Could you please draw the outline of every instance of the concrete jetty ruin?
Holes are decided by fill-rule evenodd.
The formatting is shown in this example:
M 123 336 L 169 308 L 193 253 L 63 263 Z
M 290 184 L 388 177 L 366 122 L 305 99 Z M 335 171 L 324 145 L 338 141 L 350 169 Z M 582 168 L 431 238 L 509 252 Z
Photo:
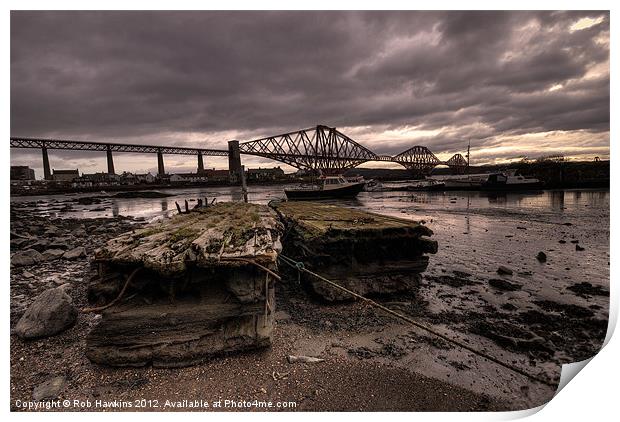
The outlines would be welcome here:
M 275 283 L 280 277 L 282 268 L 278 268 L 278 254 L 284 253 L 289 257 L 304 262 L 307 267 L 359 294 L 366 295 L 403 292 L 415 288 L 428 264 L 428 254 L 437 252 L 437 243 L 429 238 L 433 232 L 417 222 L 319 203 L 297 202 L 293 203 L 275 203 L 270 206 L 242 203 L 222 203 L 194 210 L 122 235 L 110 241 L 94 255 L 97 271 L 89 288 L 90 312 L 102 313 L 101 319 L 87 337 L 86 355 L 92 362 L 118 366 L 185 366 L 218 354 L 264 347 L 271 344 L 276 303 Z M 341 291 L 303 274 L 299 279 L 314 294 L 328 301 L 351 299 Z
M 181 366 L 195 363 L 215 354 L 268 346 L 271 341 L 274 307 L 274 277 L 282 227 L 274 211 L 267 206 L 242 203 L 222 203 L 171 218 L 110 240 L 95 256 L 98 273 L 89 289 L 89 299 L 95 305 L 104 305 L 90 310 L 103 312 L 101 322 L 88 334 L 86 354 L 93 362 L 122 366 L 153 364 L 157 366 Z
M 274 205 L 286 227 L 287 233 L 283 254 L 303 263 L 308 268 L 358 294 L 371 295 L 396 293 L 414 289 L 420 281 L 420 275 L 428 266 L 428 253 L 433 254 L 437 252 L 437 242 L 429 238 L 433 234 L 432 230 L 418 222 L 317 202 L 281 202 Z M 312 292 L 327 301 L 351 300 L 350 295 L 306 274 L 301 274 L 301 282 Z

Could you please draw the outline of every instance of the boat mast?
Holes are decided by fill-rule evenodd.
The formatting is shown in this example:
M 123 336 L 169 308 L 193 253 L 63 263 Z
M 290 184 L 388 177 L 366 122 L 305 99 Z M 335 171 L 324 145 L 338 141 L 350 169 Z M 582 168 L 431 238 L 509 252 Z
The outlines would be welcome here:
M 469 173 L 470 157 L 470 148 L 471 140 L 469 140 L 468 143 L 468 147 L 466 156 L 467 160 L 467 173 Z

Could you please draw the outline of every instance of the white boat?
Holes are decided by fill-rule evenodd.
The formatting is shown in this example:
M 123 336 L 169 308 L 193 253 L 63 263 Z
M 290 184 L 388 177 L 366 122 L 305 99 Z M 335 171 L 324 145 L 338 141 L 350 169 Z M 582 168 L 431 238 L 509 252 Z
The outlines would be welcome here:
M 288 199 L 296 200 L 313 199 L 344 198 L 351 198 L 357 196 L 364 188 L 366 182 L 349 182 L 342 176 L 326 176 L 320 178 L 317 184 L 304 185 L 291 189 L 285 189 L 285 193 Z

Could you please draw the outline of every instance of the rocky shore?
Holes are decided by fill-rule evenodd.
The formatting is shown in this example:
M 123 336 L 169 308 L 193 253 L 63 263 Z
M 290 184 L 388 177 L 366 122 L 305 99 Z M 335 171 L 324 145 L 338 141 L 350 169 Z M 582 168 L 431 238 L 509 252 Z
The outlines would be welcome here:
M 52 218 L 43 215 L 35 203 L 22 203 L 11 208 L 11 404 L 16 411 L 15 400 L 66 399 L 201 399 L 290 400 L 298 404 L 294 410 L 488 410 L 521 409 L 540 405 L 553 397 L 554 389 L 522 377 L 355 301 L 333 304 L 313 298 L 292 278 L 275 285 L 278 304 L 271 346 L 265 350 L 220 357 L 187 368 L 113 368 L 92 363 L 85 354 L 87 334 L 102 320 L 98 314 L 79 312 L 88 305 L 87 285 L 94 271 L 91 262 L 94 252 L 110 239 L 143 227 L 144 220 L 124 217 L 88 219 Z M 481 246 L 477 253 L 489 272 L 476 272 L 455 262 L 453 256 L 465 257 L 468 245 L 456 236 L 463 228 L 432 225 L 441 247 L 414 291 L 384 295 L 375 299 L 380 303 L 471 344 L 529 372 L 558 381 L 560 364 L 590 357 L 600 348 L 607 324 L 608 287 L 603 283 L 556 277 L 539 282 L 535 271 L 557 273 L 560 257 L 554 247 L 527 248 L 524 260 L 533 264 L 516 263 L 518 259 L 494 256 Z M 500 251 L 503 244 L 549 237 L 557 245 L 556 233 L 566 240 L 566 253 L 585 255 L 594 249 L 588 236 L 579 236 L 579 228 L 562 223 L 508 222 L 516 227 L 510 238 L 501 230 L 488 243 Z M 319 363 L 292 363 L 287 356 L 320 357 Z M 587 251 L 579 252 L 570 241 L 579 237 Z M 544 249 L 548 262 L 537 260 L 538 249 Z M 486 234 L 472 217 L 471 229 Z M 36 324 L 40 317 L 53 323 L 41 327 Z

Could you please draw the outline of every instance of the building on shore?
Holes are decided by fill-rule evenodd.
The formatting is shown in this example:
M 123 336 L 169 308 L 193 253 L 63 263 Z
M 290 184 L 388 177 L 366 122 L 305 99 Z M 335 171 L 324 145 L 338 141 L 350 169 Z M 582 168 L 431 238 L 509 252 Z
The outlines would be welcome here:
M 217 170 L 214 168 L 212 169 L 206 169 L 203 174 L 207 176 L 207 177 L 210 182 L 215 182 L 219 183 L 228 182 L 230 181 L 230 174 L 229 170 Z
M 275 181 L 286 177 L 284 172 L 279 166 L 272 168 L 268 168 L 248 169 L 247 172 L 247 180 L 255 182 Z
M 71 182 L 75 179 L 80 177 L 78 169 L 72 170 L 74 169 L 68 170 L 59 170 L 53 169 L 52 177 L 53 181 L 58 182 Z
M 134 174 L 135 177 L 138 184 L 150 184 L 155 182 L 156 181 L 156 177 L 149 172 L 148 173 L 142 174 Z
M 10 181 L 24 181 L 35 180 L 35 170 L 27 166 L 10 166 Z
M 120 185 L 121 177 L 120 175 L 106 173 L 104 172 L 98 172 L 100 173 L 87 174 L 83 173 L 81 177 L 74 178 L 71 182 L 73 187 L 91 187 L 98 186 L 96 187 L 118 186 Z
M 169 179 L 170 183 L 178 184 L 183 183 L 199 183 L 208 181 L 208 177 L 206 174 L 192 173 L 178 173 L 176 174 L 172 174 Z

